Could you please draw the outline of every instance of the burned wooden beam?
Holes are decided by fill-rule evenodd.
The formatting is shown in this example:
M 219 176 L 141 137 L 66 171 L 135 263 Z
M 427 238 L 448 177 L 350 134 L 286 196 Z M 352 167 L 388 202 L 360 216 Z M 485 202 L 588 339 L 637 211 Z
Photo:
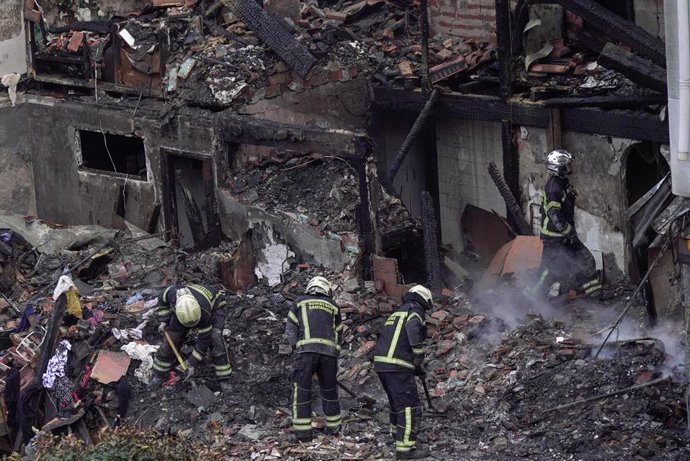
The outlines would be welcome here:
M 561 121 L 562 129 L 592 134 L 601 134 L 639 140 L 668 143 L 669 139 L 668 123 L 655 114 L 634 113 L 627 111 L 604 111 L 594 108 L 566 108 L 561 111 Z M 434 111 L 435 116 L 456 119 L 478 120 L 497 122 L 508 120 L 517 125 L 547 128 L 549 123 L 549 113 L 540 105 L 504 101 L 496 97 L 469 95 L 445 94 L 439 98 Z M 383 111 L 416 113 L 424 100 L 422 93 L 389 88 L 375 87 L 375 102 Z
M 428 0 L 421 0 L 420 7 L 420 19 L 419 17 L 421 36 L 422 60 L 422 87 L 425 95 L 430 95 L 432 91 L 432 85 L 429 70 L 430 69 L 429 62 L 429 33 Z
M 304 79 L 317 60 L 313 55 L 288 32 L 278 20 L 267 13 L 259 6 L 255 0 L 237 0 L 238 16 L 246 25 L 256 33 L 257 37 L 279 55 L 283 61 L 292 68 L 295 73 Z
M 205 235 L 201 213 L 200 209 L 188 187 L 184 184 L 181 170 L 175 170 L 175 178 L 178 189 L 181 193 L 181 197 L 188 222 L 191 231 L 195 246 L 200 244 L 205 241 Z
M 649 105 L 662 105 L 667 103 L 667 97 L 664 95 L 637 95 L 633 96 L 602 96 L 580 97 L 562 97 L 543 100 L 542 103 L 545 107 L 565 108 L 588 107 L 598 107 L 604 109 L 616 109 L 637 108 Z
M 665 48 L 663 43 L 641 28 L 634 23 L 618 16 L 599 4 L 594 0 L 557 0 L 563 7 L 581 17 L 588 23 L 615 40 L 630 46 L 632 50 L 660 65 L 665 67 Z
M 520 193 L 519 168 L 519 154 L 516 146 L 513 140 L 513 124 L 507 120 L 501 121 L 502 135 L 502 145 L 503 175 L 509 190 L 514 197 L 519 197 Z M 512 225 L 516 224 L 511 222 Z
M 438 246 L 438 226 L 434 204 L 432 196 L 428 191 L 423 191 L 421 195 L 421 206 L 422 222 L 424 242 L 424 251 L 426 263 L 427 275 L 427 283 L 432 292 L 439 295 L 442 288 L 442 280 L 440 258 Z
M 642 86 L 653 89 L 663 94 L 667 93 L 666 70 L 647 59 L 643 58 L 612 43 L 607 43 L 604 47 L 599 56 L 597 62 L 605 67 L 619 71 L 632 81 Z
M 419 114 L 398 152 L 394 160 L 392 165 L 387 174 L 387 180 L 391 187 L 392 186 L 394 179 L 411 147 L 412 143 L 417 137 L 423 128 L 428 117 L 431 114 L 439 95 L 438 90 L 433 90 L 433 91 Z
M 371 149 L 371 142 L 369 138 L 361 134 L 349 131 L 293 125 L 247 117 L 233 116 L 229 115 L 218 121 L 223 140 L 230 143 L 246 144 L 267 146 L 303 152 L 314 152 L 326 155 L 344 156 L 348 155 L 366 157 Z
M 494 162 L 489 162 L 488 171 L 498 190 L 505 202 L 508 213 L 514 222 L 520 235 L 532 235 L 532 232 L 523 215 L 522 211 L 515 198 L 506 184 L 498 169 L 498 168 Z
M 496 25 L 497 53 L 499 64 L 499 71 L 500 93 L 503 98 L 509 98 L 512 94 L 512 69 L 511 65 L 512 61 L 511 16 L 511 2 L 508 0 L 496 0 Z

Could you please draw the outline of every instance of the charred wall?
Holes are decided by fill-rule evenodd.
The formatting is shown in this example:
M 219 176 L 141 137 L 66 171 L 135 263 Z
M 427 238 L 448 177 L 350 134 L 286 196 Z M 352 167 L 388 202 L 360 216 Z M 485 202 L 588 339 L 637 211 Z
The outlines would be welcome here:
M 212 157 L 213 133 L 196 118 L 180 116 L 162 124 L 153 114 L 146 115 L 146 111 L 140 108 L 134 118 L 131 109 L 97 106 L 91 102 L 64 102 L 47 98 L 33 98 L 28 105 L 28 114 L 32 129 L 31 146 L 34 176 L 40 179 L 35 186 L 38 217 L 64 224 L 96 224 L 108 227 L 120 227 L 121 221 L 117 215 L 144 229 L 149 229 L 155 216 L 155 208 L 160 205 L 164 197 L 162 185 L 166 179 L 161 164 L 161 147 L 173 152 L 188 153 Z M 82 147 L 79 130 L 142 138 L 146 157 L 146 173 L 144 177 L 84 168 Z M 114 148 L 101 152 L 102 156 L 117 155 Z
M 26 57 L 26 46 L 24 34 L 24 23 L 22 15 L 24 0 L 4 0 L 0 6 L 0 76 L 10 73 L 25 73 L 27 68 Z
M 36 203 L 35 205 L 34 185 L 29 140 L 28 108 L 24 103 L 14 107 L 10 107 L 9 102 L 0 103 L 0 209 L 24 215 L 35 214 Z

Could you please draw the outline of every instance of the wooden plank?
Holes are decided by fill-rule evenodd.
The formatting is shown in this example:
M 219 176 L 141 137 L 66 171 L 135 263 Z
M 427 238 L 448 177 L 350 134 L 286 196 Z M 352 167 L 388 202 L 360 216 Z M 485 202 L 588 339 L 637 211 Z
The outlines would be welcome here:
M 667 92 L 666 70 L 647 59 L 643 58 L 612 43 L 607 43 L 603 48 L 597 60 L 598 63 L 605 67 L 619 71 L 632 81 L 642 86 L 650 88 L 664 94 Z
M 547 150 L 550 151 L 562 148 L 562 132 L 560 120 L 560 112 L 558 108 L 550 108 L 549 111 L 549 125 L 546 132 L 547 144 Z
M 293 70 L 300 77 L 305 78 L 317 60 L 313 55 L 286 30 L 278 20 L 267 13 L 257 4 L 256 0 L 238 0 L 239 18 L 251 29 L 256 33 L 257 37 L 279 55 Z
M 637 140 L 644 140 L 665 143 L 669 143 L 668 121 L 661 121 L 658 115 L 636 113 L 621 111 L 604 111 L 593 108 L 569 108 L 561 110 L 561 129 L 585 133 L 607 135 Z M 515 125 L 548 128 L 549 112 L 540 104 L 527 104 L 509 101 L 505 102 L 498 98 L 461 95 L 442 95 L 436 105 L 434 113 L 437 117 L 443 117 L 456 119 L 479 120 L 499 122 L 506 119 Z M 396 89 L 376 87 L 374 101 L 383 112 L 409 112 L 418 113 L 425 100 L 420 92 L 414 92 Z

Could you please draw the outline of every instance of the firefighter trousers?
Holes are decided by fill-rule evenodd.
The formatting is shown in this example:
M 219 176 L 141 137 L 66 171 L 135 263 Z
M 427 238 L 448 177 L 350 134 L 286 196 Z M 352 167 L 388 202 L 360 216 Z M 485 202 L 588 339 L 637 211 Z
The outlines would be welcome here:
M 298 439 L 307 439 L 312 437 L 311 416 L 312 378 L 315 373 L 318 379 L 323 409 L 325 415 L 327 432 L 332 433 L 339 431 L 342 421 L 338 396 L 337 381 L 337 358 L 323 354 L 308 352 L 303 352 L 296 354 L 293 364 L 292 375 L 293 386 L 292 405 L 292 416 L 293 428 Z
M 587 247 L 575 236 L 565 241 L 561 239 L 543 240 L 542 262 L 539 273 L 539 277 L 533 286 L 526 290 L 526 293 L 539 297 L 545 297 L 554 281 L 561 282 L 562 288 L 570 289 L 571 287 L 584 294 L 591 296 L 597 295 L 602 287 L 597 274 L 594 257 Z
M 378 372 L 378 375 L 389 401 L 390 430 L 394 440 L 396 453 L 402 454 L 410 452 L 416 448 L 416 442 L 422 415 L 422 408 L 418 393 L 414 373 L 410 372 Z
M 205 353 L 210 348 L 212 364 L 218 381 L 228 379 L 232 371 L 226 345 L 222 336 L 222 332 L 227 312 L 221 308 L 213 312 L 210 326 L 198 330 L 198 338 L 191 355 L 187 360 L 188 364 L 195 367 L 202 360 Z M 154 358 L 153 372 L 158 375 L 162 375 L 170 371 L 178 363 L 173 350 L 165 338 Z M 169 335 L 176 348 L 180 351 L 190 329 L 184 330 L 168 330 Z

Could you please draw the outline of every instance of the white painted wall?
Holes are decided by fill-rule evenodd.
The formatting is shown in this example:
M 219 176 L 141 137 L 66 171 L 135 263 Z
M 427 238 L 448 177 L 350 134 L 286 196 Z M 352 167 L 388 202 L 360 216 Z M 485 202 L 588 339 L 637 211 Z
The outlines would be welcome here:
M 494 210 L 505 217 L 506 213 L 505 204 L 487 170 L 489 163 L 493 161 L 502 172 L 502 153 L 501 124 L 494 122 L 463 120 L 440 120 L 437 124 L 437 141 L 440 217 L 443 244 L 451 245 L 457 251 L 462 251 L 464 247 L 461 226 L 461 217 L 465 207 L 468 203 L 487 210 Z
M 27 72 L 26 41 L 23 17 L 23 0 L 2 0 L 0 3 L 0 76 L 12 73 L 16 73 L 23 74 Z

